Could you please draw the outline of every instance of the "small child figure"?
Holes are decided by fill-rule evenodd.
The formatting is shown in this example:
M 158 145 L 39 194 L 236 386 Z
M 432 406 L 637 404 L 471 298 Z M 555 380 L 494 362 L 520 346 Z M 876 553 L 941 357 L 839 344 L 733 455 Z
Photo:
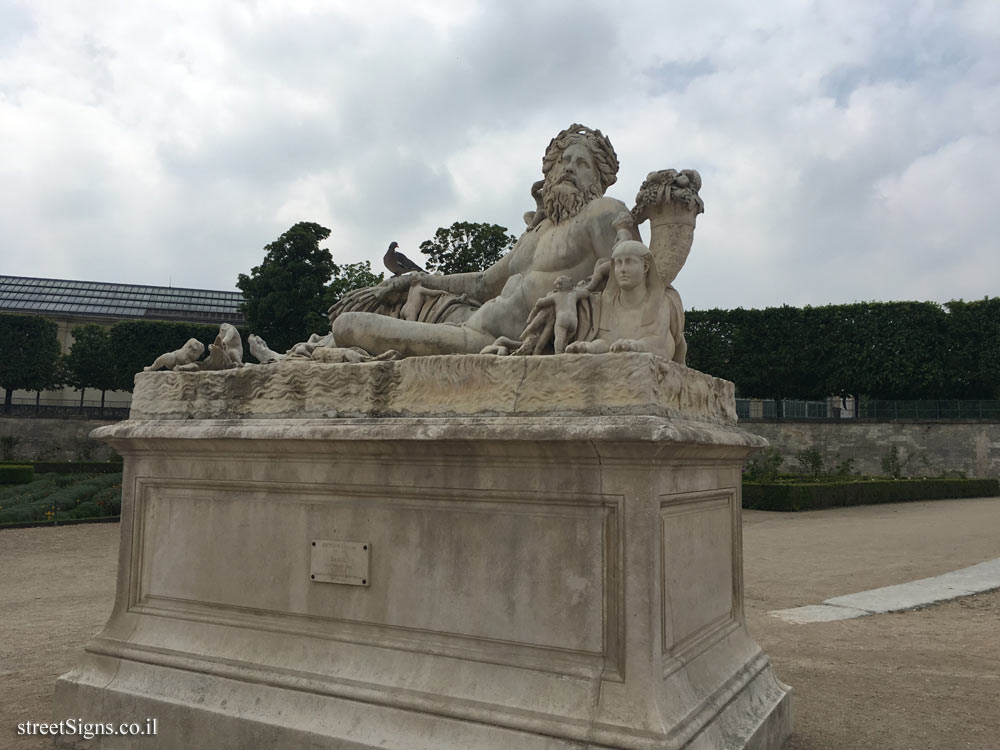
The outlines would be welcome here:
M 576 332 L 578 323 L 577 310 L 578 301 L 590 297 L 590 291 L 584 286 L 575 286 L 570 276 L 562 275 L 556 278 L 552 291 L 537 301 L 528 318 L 527 324 L 521 336 L 525 344 L 522 349 L 530 347 L 533 354 L 539 354 L 554 335 L 553 347 L 556 354 L 564 353 L 567 342 Z

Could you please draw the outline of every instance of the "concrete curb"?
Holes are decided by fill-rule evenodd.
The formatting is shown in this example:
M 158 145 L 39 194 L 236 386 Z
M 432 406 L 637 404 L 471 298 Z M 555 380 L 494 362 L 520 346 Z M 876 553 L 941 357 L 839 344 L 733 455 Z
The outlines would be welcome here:
M 769 615 L 793 624 L 836 621 L 869 615 L 908 610 L 938 602 L 1000 588 L 1000 557 L 995 559 L 938 576 L 910 582 L 827 599 L 821 604 L 771 611 Z

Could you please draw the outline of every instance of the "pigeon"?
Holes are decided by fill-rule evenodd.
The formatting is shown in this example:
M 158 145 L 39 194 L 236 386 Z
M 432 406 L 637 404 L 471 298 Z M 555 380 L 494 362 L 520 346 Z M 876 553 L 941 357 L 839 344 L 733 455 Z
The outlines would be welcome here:
M 383 259 L 384 266 L 396 276 L 413 271 L 417 271 L 425 274 L 426 272 L 403 254 L 397 250 L 398 242 L 392 242 L 389 247 Z

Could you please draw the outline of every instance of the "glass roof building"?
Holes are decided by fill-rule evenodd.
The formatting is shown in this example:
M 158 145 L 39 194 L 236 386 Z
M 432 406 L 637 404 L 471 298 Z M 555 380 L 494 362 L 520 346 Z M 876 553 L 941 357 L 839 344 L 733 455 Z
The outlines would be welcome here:
M 243 325 L 245 318 L 238 308 L 243 293 L 182 288 L 11 276 L 0 275 L 0 312 L 39 315 L 56 318 L 84 318 L 95 321 L 152 320 L 198 323 Z

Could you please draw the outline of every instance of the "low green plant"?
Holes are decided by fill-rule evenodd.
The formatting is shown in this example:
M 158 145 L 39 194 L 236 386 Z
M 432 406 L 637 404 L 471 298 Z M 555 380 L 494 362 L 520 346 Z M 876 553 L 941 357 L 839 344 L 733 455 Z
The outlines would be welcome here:
M 852 458 L 847 458 L 835 465 L 835 466 L 830 472 L 831 476 L 842 477 L 847 477 L 856 474 L 855 465 L 855 460 Z
M 821 453 L 815 448 L 808 448 L 797 452 L 795 458 L 802 472 L 815 477 L 824 473 L 824 463 Z
M 121 473 L 96 475 L 80 474 L 37 475 L 37 479 L 29 484 L 0 488 L 0 526 L 63 522 L 67 521 L 115 516 L 120 515 L 121 495 Z
M 895 479 L 900 479 L 902 475 L 903 467 L 900 459 L 898 446 L 893 445 L 881 459 L 881 467 L 882 473 Z
M 778 478 L 779 470 L 784 459 L 777 449 L 770 447 L 761 451 L 745 465 L 743 472 L 743 478 L 748 481 L 772 481 Z
M 0 437 L 0 458 L 5 461 L 9 461 L 13 459 L 17 444 L 18 444 L 19 440 L 16 436 L 11 435 L 8 435 Z
M 78 460 L 82 462 L 88 462 L 92 460 L 96 447 L 94 440 L 87 439 L 79 444 L 76 455 Z

